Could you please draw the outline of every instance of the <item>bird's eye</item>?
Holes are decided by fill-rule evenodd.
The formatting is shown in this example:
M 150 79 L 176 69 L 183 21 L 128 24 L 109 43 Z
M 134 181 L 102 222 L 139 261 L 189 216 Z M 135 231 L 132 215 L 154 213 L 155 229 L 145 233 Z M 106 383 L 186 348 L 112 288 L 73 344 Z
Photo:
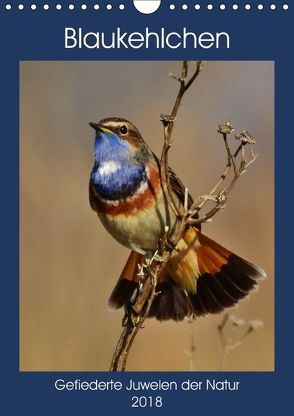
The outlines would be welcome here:
M 127 125 L 122 125 L 120 128 L 120 133 L 124 135 L 127 134 L 128 130 L 126 126 Z

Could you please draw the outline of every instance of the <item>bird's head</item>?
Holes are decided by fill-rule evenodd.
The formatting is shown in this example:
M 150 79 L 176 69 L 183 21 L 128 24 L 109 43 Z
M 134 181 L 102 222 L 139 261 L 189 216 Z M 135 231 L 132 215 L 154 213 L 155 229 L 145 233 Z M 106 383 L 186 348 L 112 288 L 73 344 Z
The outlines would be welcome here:
M 150 155 L 150 151 L 135 126 L 127 120 L 119 118 L 106 118 L 97 123 L 89 123 L 91 127 L 95 129 L 94 156 L 95 160 L 93 169 L 91 175 L 91 179 L 97 192 L 105 199 L 120 199 L 132 194 L 142 181 L 146 179 L 146 174 L 145 167 Z
M 88 123 L 95 130 L 96 134 L 95 136 L 94 151 L 95 158 L 98 163 L 108 158 L 122 160 L 126 158 L 132 158 L 146 146 L 137 128 L 129 121 L 121 118 L 107 118 L 95 123 Z

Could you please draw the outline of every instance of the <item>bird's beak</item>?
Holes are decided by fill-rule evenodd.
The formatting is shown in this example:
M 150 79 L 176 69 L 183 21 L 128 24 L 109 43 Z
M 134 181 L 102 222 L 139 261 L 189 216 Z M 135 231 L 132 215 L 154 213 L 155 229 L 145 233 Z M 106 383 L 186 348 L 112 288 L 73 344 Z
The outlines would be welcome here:
M 102 126 L 101 124 L 97 123 L 90 122 L 89 125 L 97 132 L 101 132 L 105 133 L 112 134 L 112 131 L 107 128 Z
M 96 131 L 101 131 L 100 125 L 96 123 L 90 122 L 89 125 Z

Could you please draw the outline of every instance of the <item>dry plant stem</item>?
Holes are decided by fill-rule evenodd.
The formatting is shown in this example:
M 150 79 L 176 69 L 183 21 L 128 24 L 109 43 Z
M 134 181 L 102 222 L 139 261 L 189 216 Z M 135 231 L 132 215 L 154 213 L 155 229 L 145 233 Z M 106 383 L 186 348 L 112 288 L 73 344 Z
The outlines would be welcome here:
M 161 117 L 164 127 L 164 143 L 161 156 L 160 172 L 162 185 L 165 196 L 168 204 L 172 209 L 177 218 L 181 218 L 182 216 L 180 210 L 177 205 L 174 199 L 173 193 L 170 186 L 168 173 L 169 169 L 168 157 L 168 153 L 171 146 L 170 139 L 171 141 L 171 134 L 174 126 L 174 122 L 176 118 L 182 99 L 185 93 L 190 87 L 199 75 L 201 71 L 202 65 L 201 61 L 196 61 L 196 67 L 194 72 L 189 80 L 187 79 L 188 73 L 188 61 L 183 61 L 182 71 L 181 78 L 178 78 L 172 75 L 172 77 L 180 83 L 180 87 L 176 98 L 175 103 L 170 116 L 163 116 Z
M 211 197 L 216 194 L 217 191 L 222 184 L 225 180 L 228 174 L 231 167 L 231 157 L 228 155 L 231 155 L 231 152 L 227 150 L 228 156 L 228 161 L 224 171 L 219 180 L 208 194 L 208 197 Z M 195 208 L 198 212 L 204 205 L 207 202 L 208 198 L 206 199 L 202 197 L 203 199 L 201 203 L 197 203 L 197 200 L 195 204 L 195 205 L 191 207 L 191 211 Z M 237 149 L 233 155 L 233 159 L 234 161 L 237 157 L 241 149 L 245 149 L 242 143 Z
M 251 149 L 251 160 L 247 162 L 245 160 L 244 148 L 247 143 L 241 143 L 233 155 L 227 142 L 227 134 L 223 134 L 224 141 L 228 159 L 226 167 L 219 180 L 212 189 L 207 196 L 202 197 L 202 201 L 196 200 L 188 211 L 187 225 L 196 225 L 207 221 L 215 215 L 219 210 L 223 208 L 238 179 L 255 160 L 259 156 L 253 154 Z M 196 219 L 191 218 L 202 209 L 207 202 L 215 199 L 215 206 L 204 215 Z M 223 189 L 217 194 L 216 193 L 225 180 L 232 167 L 234 171 L 234 175 L 228 187 Z M 240 153 L 241 151 L 241 159 L 239 167 L 238 169 L 236 165 L 236 161 Z
M 126 312 L 123 322 L 124 327 L 115 350 L 110 368 L 110 371 L 125 371 L 128 355 L 134 340 L 139 330 L 142 326 L 149 312 L 151 305 L 156 294 L 156 275 L 155 272 L 151 279 L 148 275 L 144 276 L 144 282 L 135 302 L 132 306 L 133 314 Z M 144 309 L 146 302 L 147 300 L 147 305 Z
M 123 325 L 124 327 L 118 342 L 112 361 L 110 368 L 110 371 L 125 371 L 128 355 L 136 335 L 140 328 L 142 321 L 138 322 L 137 323 L 126 314 L 125 319 L 124 317 L 125 322 Z M 145 279 L 145 284 L 144 282 L 143 289 L 140 293 L 145 296 L 138 296 L 137 301 L 133 306 L 134 310 L 139 308 L 139 305 L 144 305 L 148 296 L 151 298 L 153 293 L 153 282 L 149 279 Z M 141 298 L 144 297 L 144 300 Z
M 151 261 L 142 280 L 142 286 L 135 301 L 132 305 L 133 313 L 126 312 L 123 322 L 124 327 L 115 350 L 110 368 L 110 371 L 124 371 L 126 367 L 129 352 L 136 336 L 139 330 L 142 326 L 148 314 L 156 294 L 156 287 L 157 277 L 163 269 L 169 258 L 171 249 L 168 243 L 167 233 L 169 229 L 166 229 L 165 235 L 159 243 L 161 250 L 162 261 L 159 263 Z M 170 117 L 166 120 L 162 120 L 164 124 L 164 141 L 161 160 L 161 171 L 160 171 L 163 190 L 165 196 L 168 203 L 178 217 L 180 213 L 174 200 L 170 186 L 168 176 L 168 153 L 170 146 L 170 140 L 174 121 L 181 103 L 184 94 L 188 90 L 199 74 L 201 70 L 201 62 L 196 62 L 196 68 L 190 79 L 187 81 L 188 69 L 188 62 L 184 60 L 183 65 L 181 78 L 177 79 L 180 83 L 180 88 Z M 188 210 L 188 189 L 185 192 L 185 210 Z M 180 239 L 181 233 L 178 232 L 174 241 L 176 242 Z M 184 222 L 181 229 L 184 230 Z
M 118 342 L 111 362 L 110 371 L 124 371 L 126 367 L 128 356 L 136 335 L 143 326 L 143 324 L 149 313 L 153 301 L 157 294 L 156 290 L 157 282 L 157 277 L 163 269 L 169 257 L 168 253 L 158 262 L 156 259 L 157 251 L 152 258 L 144 267 L 144 274 L 141 281 L 142 286 L 139 290 L 136 298 L 128 310 L 127 308 L 123 321 L 123 329 Z M 166 233 L 162 240 L 166 244 L 168 243 Z
M 226 313 L 223 318 L 219 326 L 218 327 L 218 331 L 221 343 L 222 349 L 222 355 L 220 365 L 220 370 L 224 369 L 224 368 L 227 363 L 230 353 L 241 345 L 247 336 L 253 333 L 256 328 L 250 322 L 246 322 L 241 318 L 236 319 L 233 321 L 232 317 L 233 315 L 229 313 Z M 236 329 L 246 323 L 247 325 L 247 327 L 243 333 L 236 340 L 236 335 L 234 336 L 233 334 Z M 262 323 L 263 322 L 259 321 L 259 328 Z M 231 324 L 229 327 L 229 322 Z M 227 334 L 226 336 L 225 331 Z
M 227 342 L 224 332 L 229 319 L 230 314 L 228 313 L 226 313 L 223 317 L 223 318 L 219 326 L 218 325 L 218 330 L 221 342 L 222 348 L 222 356 L 220 364 L 220 369 L 222 369 L 224 368 L 228 357 Z
M 200 61 L 195 62 L 196 67 L 190 79 L 187 78 L 188 74 L 188 61 L 183 61 L 181 78 L 171 76 L 180 83 L 180 87 L 176 99 L 172 112 L 170 116 L 163 116 L 161 117 L 164 127 L 164 143 L 161 156 L 160 171 L 162 187 L 167 203 L 172 209 L 179 221 L 177 229 L 175 233 L 169 238 L 173 245 L 176 245 L 183 233 L 186 225 L 186 213 L 188 210 L 188 189 L 185 190 L 185 195 L 184 210 L 177 206 L 176 202 L 175 202 L 169 179 L 169 172 L 168 153 L 171 146 L 171 135 L 176 117 L 185 92 L 189 89 L 200 73 L 202 68 L 202 62 Z
M 195 321 L 193 319 L 189 319 L 188 323 L 189 327 L 189 349 L 188 353 L 189 359 L 189 370 L 191 371 L 195 371 L 196 350 L 195 336 L 194 331 L 194 325 Z
M 192 84 L 196 79 L 200 73 L 202 68 L 202 62 L 200 61 L 195 62 L 196 66 L 196 68 L 193 74 L 189 80 L 187 80 L 188 72 L 188 61 L 183 61 L 182 71 L 181 78 L 178 78 L 172 75 L 173 78 L 180 82 L 180 87 L 173 109 L 171 113 L 171 117 L 175 119 L 183 97 L 186 91 L 190 88 Z M 168 130 L 168 141 L 170 138 L 173 127 L 173 123 L 169 125 Z
M 238 178 L 258 157 L 251 152 L 251 160 L 246 163 L 244 148 L 247 143 L 254 143 L 253 139 L 245 129 L 237 138 L 241 143 L 235 152 L 231 152 L 227 139 L 227 133 L 222 131 L 220 126 L 218 131 L 222 134 L 227 154 L 227 164 L 223 173 L 208 195 L 202 196 L 195 201 L 189 209 L 189 197 L 188 189 L 185 189 L 184 202 L 182 208 L 176 203 L 169 179 L 168 153 L 171 146 L 171 135 L 176 117 L 185 92 L 189 89 L 201 71 L 201 61 L 197 61 L 193 74 L 188 79 L 188 61 L 183 61 L 181 78 L 171 76 L 179 82 L 180 86 L 171 115 L 161 115 L 164 128 L 164 140 L 161 157 L 160 172 L 162 187 L 166 202 L 172 209 L 177 219 L 177 226 L 172 235 L 168 235 L 168 228 L 165 230 L 165 234 L 158 243 L 160 250 L 160 262 L 154 255 L 152 260 L 148 262 L 142 275 L 140 270 L 141 284 L 135 300 L 125 314 L 123 321 L 123 330 L 117 345 L 110 368 L 111 371 L 125 371 L 128 355 L 138 331 L 143 325 L 156 295 L 156 288 L 157 278 L 166 265 L 172 250 L 180 240 L 187 226 L 200 224 L 209 220 L 223 207 Z M 234 175 L 228 187 L 219 190 L 226 178 L 233 166 Z M 209 202 L 213 202 L 215 206 L 202 216 L 197 218 L 199 211 Z M 225 131 L 229 130 L 233 131 L 231 124 L 225 124 Z M 241 163 L 237 167 L 237 158 L 240 154 Z
M 221 132 L 224 142 L 227 154 L 227 164 L 223 173 L 208 195 L 198 198 L 188 210 L 188 190 L 185 188 L 185 200 L 183 208 L 178 207 L 174 199 L 173 193 L 169 182 L 168 167 L 168 155 L 171 145 L 171 135 L 175 119 L 184 94 L 196 79 L 201 70 L 201 61 L 196 62 L 196 70 L 187 82 L 188 66 L 188 62 L 184 60 L 182 70 L 182 77 L 178 78 L 173 75 L 172 77 L 180 82 L 180 87 L 171 116 L 162 116 L 162 120 L 164 127 L 164 144 L 161 157 L 161 167 L 160 171 L 163 190 L 168 204 L 172 209 L 178 220 L 176 232 L 169 239 L 175 246 L 180 239 L 187 225 L 196 225 L 210 220 L 218 211 L 222 209 L 238 179 L 245 170 L 256 160 L 257 156 L 251 152 L 252 159 L 248 162 L 245 161 L 245 152 L 244 148 L 248 141 L 245 141 L 246 136 L 241 134 L 244 139 L 238 147 L 236 151 L 232 153 L 227 139 L 228 131 Z M 217 193 L 218 190 L 226 179 L 232 167 L 234 175 L 228 187 L 223 189 Z M 202 216 L 198 216 L 199 211 L 210 201 L 213 201 L 216 205 Z M 237 159 L 241 151 L 241 158 L 239 166 L 237 168 Z

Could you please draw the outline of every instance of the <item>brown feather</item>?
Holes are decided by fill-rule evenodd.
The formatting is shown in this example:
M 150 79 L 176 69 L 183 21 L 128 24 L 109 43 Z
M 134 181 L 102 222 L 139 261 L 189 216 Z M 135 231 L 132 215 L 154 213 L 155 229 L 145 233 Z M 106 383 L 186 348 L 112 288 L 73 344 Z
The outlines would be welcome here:
M 256 287 L 258 280 L 265 277 L 264 271 L 260 268 L 236 255 L 202 233 L 198 229 L 191 227 L 186 230 L 182 239 L 177 246 L 165 268 L 159 277 L 157 288 L 158 295 L 154 300 L 150 310 L 149 316 L 162 320 L 172 319 L 176 321 L 182 320 L 187 316 L 200 316 L 209 313 L 218 313 L 227 307 L 231 307 Z M 130 256 L 110 299 L 110 304 L 117 308 L 126 304 L 131 298 L 138 285 L 138 265 L 143 263 L 143 255 L 131 251 Z
M 142 264 L 144 260 L 144 256 L 142 254 L 132 251 L 131 252 L 125 266 L 117 283 L 111 294 L 108 305 L 116 309 L 120 308 L 128 303 L 131 299 L 135 291 L 138 287 L 138 265 Z

